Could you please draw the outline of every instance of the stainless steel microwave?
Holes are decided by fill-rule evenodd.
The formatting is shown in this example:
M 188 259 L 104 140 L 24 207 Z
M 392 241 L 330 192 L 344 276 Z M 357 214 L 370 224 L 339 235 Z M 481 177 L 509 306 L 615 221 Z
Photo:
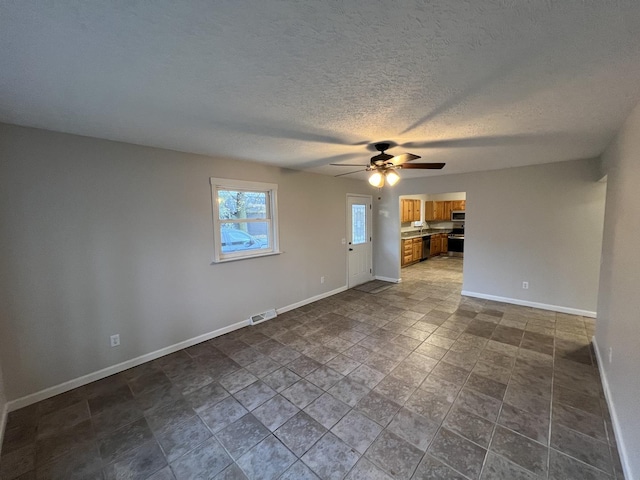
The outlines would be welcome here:
M 451 214 L 451 221 L 454 222 L 464 222 L 465 220 L 465 211 L 452 211 Z

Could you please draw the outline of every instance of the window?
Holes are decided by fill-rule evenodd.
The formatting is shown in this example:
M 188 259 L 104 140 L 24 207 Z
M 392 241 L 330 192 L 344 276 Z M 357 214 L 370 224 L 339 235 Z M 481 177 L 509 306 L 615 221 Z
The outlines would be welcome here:
M 366 205 L 360 204 L 352 204 L 352 244 L 355 245 L 366 243 L 367 230 L 366 225 Z
M 277 184 L 272 184 L 215 178 L 211 178 L 214 236 L 214 262 L 220 262 L 267 255 L 279 253 L 278 247 L 277 208 L 276 198 L 277 190 Z

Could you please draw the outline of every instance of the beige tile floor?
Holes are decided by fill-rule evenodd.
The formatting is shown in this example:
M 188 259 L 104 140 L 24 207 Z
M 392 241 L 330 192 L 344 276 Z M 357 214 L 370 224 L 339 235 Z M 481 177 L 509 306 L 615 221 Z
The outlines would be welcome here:
M 260 325 L 248 327 L 11 413 L 0 456 L 1 480 L 52 479 L 351 479 L 623 479 L 622 473 L 590 341 L 595 323 L 590 319 L 460 296 L 463 260 L 444 256 L 403 269 L 403 282 L 375 295 L 353 289 L 295 310 Z

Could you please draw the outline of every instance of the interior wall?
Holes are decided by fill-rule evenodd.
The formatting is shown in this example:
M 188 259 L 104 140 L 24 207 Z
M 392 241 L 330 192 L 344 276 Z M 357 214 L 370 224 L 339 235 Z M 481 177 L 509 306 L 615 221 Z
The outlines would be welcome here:
M 400 279 L 400 249 L 398 196 L 420 193 L 466 192 L 465 252 L 463 291 L 546 305 L 595 312 L 596 305 L 606 186 L 598 182 L 599 172 L 598 160 L 572 161 L 466 174 L 404 179 L 392 189 L 383 189 L 376 197 L 374 215 L 378 217 L 376 235 L 378 247 L 374 259 L 376 275 Z M 529 290 L 522 290 L 522 281 L 529 281 Z
M 602 360 L 600 366 L 605 381 L 612 414 L 616 427 L 618 445 L 626 461 L 626 478 L 640 478 L 640 393 L 640 377 L 637 370 L 640 365 L 640 295 L 640 253 L 638 249 L 640 234 L 640 161 L 640 106 L 637 106 L 625 123 L 616 138 L 603 154 L 603 169 L 607 176 L 607 195 L 596 331 L 597 346 Z
M 447 192 L 447 193 L 427 195 L 427 200 L 440 201 L 462 200 L 466 200 L 466 196 L 465 192 Z
M 2 367 L 2 362 L 0 358 L 0 448 L 1 448 L 4 436 L 4 432 L 6 423 L 6 415 L 7 417 L 6 404 L 7 404 L 6 397 L 4 391 L 4 383 Z
M 304 173 L 235 160 L 222 159 L 0 124 L 0 235 L 4 251 L 0 261 L 0 359 L 5 368 L 5 395 L 10 401 L 78 377 L 236 323 L 269 308 L 280 308 L 346 286 L 346 248 L 341 241 L 346 235 L 346 193 L 370 194 L 373 190 L 366 182 Z M 278 183 L 281 255 L 212 265 L 213 239 L 210 181 L 211 176 Z M 120 333 L 121 346 L 109 347 L 109 335 Z

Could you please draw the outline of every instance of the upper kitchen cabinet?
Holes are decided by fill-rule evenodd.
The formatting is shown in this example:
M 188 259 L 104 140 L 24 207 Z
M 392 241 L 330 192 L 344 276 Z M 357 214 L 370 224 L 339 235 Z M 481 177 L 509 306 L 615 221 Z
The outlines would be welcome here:
M 421 200 L 406 199 L 402 199 L 401 202 L 401 222 L 403 223 L 421 220 Z
M 425 221 L 431 221 L 436 220 L 437 213 L 436 212 L 436 208 L 435 204 L 439 202 L 429 201 L 425 201 Z
M 440 201 L 425 201 L 425 221 L 441 221 L 450 219 L 450 215 L 451 207 L 450 202 Z
M 454 201 L 425 201 L 425 221 L 451 221 L 451 212 L 457 210 L 465 210 L 465 200 L 456 200 Z
M 456 200 L 451 202 L 452 204 L 452 208 L 450 208 L 454 211 L 464 211 L 466 206 L 466 201 L 464 200 Z

